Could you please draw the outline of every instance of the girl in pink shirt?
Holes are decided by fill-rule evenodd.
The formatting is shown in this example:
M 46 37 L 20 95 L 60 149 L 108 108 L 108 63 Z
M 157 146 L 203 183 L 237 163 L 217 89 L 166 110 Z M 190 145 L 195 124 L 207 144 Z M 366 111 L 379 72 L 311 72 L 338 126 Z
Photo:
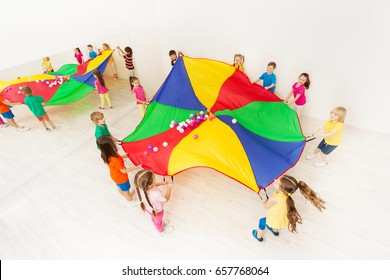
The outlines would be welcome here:
M 110 109 L 112 109 L 112 107 L 109 95 L 109 89 L 106 87 L 105 82 L 99 70 L 95 70 L 93 75 L 96 79 L 95 83 L 94 81 L 95 86 L 95 90 L 97 90 L 101 100 L 101 104 L 99 108 L 100 109 L 105 109 L 105 101 L 106 99 Z
M 141 209 L 149 214 L 158 232 L 163 233 L 169 233 L 173 231 L 173 226 L 167 226 L 168 222 L 163 223 L 164 211 L 164 203 L 170 199 L 173 183 L 163 182 L 156 182 L 155 175 L 151 170 L 146 169 L 140 171 L 135 175 L 134 182 L 138 196 L 141 202 Z M 164 196 L 161 191 L 158 187 L 162 185 L 167 185 L 167 190 Z
M 295 111 L 297 112 L 298 118 L 300 113 L 300 112 L 306 102 L 305 89 L 309 89 L 310 85 L 310 79 L 308 74 L 306 73 L 302 73 L 298 78 L 297 82 L 293 84 L 292 88 L 284 101 L 284 103 L 290 105 L 294 103 L 295 103 Z M 292 95 L 294 96 L 290 102 L 289 100 Z
M 146 106 L 148 102 L 147 99 L 148 98 L 147 94 L 142 85 L 140 85 L 139 79 L 136 77 L 133 76 L 129 78 L 131 88 L 136 100 L 136 103 L 139 108 L 141 112 L 142 117 L 144 117 L 146 109 Z
M 80 49 L 81 48 L 75 48 L 74 51 L 75 52 L 74 56 L 79 64 L 82 64 L 84 62 L 83 59 L 83 55 Z

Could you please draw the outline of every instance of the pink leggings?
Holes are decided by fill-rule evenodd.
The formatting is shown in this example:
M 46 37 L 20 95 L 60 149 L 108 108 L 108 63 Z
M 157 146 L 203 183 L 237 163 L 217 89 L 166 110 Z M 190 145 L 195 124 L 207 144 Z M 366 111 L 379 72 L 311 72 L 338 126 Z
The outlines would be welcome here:
M 150 215 L 153 222 L 156 228 L 159 232 L 163 232 L 163 222 L 164 210 L 160 211 L 161 212 L 156 213 L 156 216 L 153 216 L 153 214 L 147 211 Z
M 5 124 L 2 118 L 0 116 L 0 125 L 1 125 Z

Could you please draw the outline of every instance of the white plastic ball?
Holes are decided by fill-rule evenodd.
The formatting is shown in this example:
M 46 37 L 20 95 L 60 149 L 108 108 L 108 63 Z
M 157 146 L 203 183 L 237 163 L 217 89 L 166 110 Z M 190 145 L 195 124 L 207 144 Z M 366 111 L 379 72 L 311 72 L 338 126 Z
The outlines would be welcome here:
M 167 142 L 163 142 L 163 147 L 167 147 L 168 145 L 168 143 Z
M 155 152 L 159 151 L 158 150 L 158 147 L 154 147 L 153 150 Z
M 237 120 L 236 119 L 232 119 L 232 123 L 235 124 L 237 123 Z

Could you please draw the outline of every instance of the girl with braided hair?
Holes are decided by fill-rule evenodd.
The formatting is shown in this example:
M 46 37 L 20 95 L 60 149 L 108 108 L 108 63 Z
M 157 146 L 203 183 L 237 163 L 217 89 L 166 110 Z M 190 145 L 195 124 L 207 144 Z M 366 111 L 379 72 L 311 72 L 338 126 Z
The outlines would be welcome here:
M 151 170 L 146 169 L 140 171 L 135 175 L 134 182 L 138 196 L 141 202 L 141 209 L 149 214 L 158 232 L 163 233 L 169 233 L 173 231 L 173 226 L 167 226 L 168 222 L 163 224 L 164 210 L 164 203 L 170 199 L 173 183 L 163 182 L 156 182 L 155 175 Z M 167 191 L 164 196 L 161 191 L 158 187 L 162 185 L 167 185 Z
M 123 159 L 129 157 L 126 155 L 119 155 L 117 147 L 112 137 L 110 136 L 102 136 L 97 139 L 97 145 L 101 152 L 101 158 L 103 159 L 104 163 L 108 165 L 110 172 L 110 176 L 117 186 L 118 192 L 134 205 L 138 203 L 133 199 L 132 193 L 130 191 L 131 186 L 129 182 L 128 173 L 141 168 L 141 165 L 133 167 L 126 167 Z
M 253 237 L 260 242 L 262 242 L 264 231 L 266 227 L 275 236 L 279 236 L 279 229 L 287 227 L 293 233 L 297 233 L 296 226 L 297 223 L 302 224 L 302 219 L 296 208 L 292 195 L 298 188 L 303 196 L 308 200 L 320 211 L 325 210 L 325 202 L 305 183 L 287 175 L 284 175 L 275 180 L 274 185 L 277 191 L 275 192 L 271 198 L 262 200 L 264 207 L 268 210 L 267 215 L 259 220 L 259 231 L 255 229 L 251 232 Z

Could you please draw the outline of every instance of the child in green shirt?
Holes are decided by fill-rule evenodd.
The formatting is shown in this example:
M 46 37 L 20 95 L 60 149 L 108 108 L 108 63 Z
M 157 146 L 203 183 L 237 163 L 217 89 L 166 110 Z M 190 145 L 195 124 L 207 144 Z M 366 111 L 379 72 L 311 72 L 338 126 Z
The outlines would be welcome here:
M 107 125 L 105 122 L 104 114 L 100 112 L 96 111 L 92 113 L 91 113 L 90 117 L 93 123 L 96 125 L 95 130 L 95 136 L 96 140 L 102 136 L 110 136 L 114 141 L 115 142 L 121 142 L 116 139 L 116 138 L 112 136 L 108 129 Z
M 51 130 L 47 125 L 46 122 L 49 124 L 52 129 L 53 130 L 57 130 L 59 127 L 54 125 L 43 107 L 45 103 L 44 99 L 40 96 L 33 96 L 32 93 L 32 89 L 28 86 L 24 86 L 21 90 L 23 94 L 25 94 L 24 102 L 26 106 L 27 105 L 34 115 L 40 122 L 47 132 L 50 132 Z

